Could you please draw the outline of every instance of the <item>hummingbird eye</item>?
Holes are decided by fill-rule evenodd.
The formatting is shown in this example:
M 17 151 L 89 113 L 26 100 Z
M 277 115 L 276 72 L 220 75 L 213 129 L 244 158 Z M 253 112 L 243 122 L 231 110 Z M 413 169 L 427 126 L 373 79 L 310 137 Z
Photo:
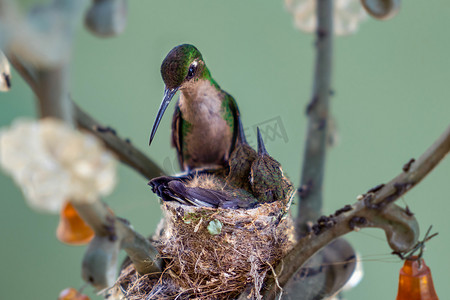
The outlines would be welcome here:
M 197 63 L 196 61 L 192 63 L 189 68 L 188 73 L 186 77 L 186 79 L 190 79 L 195 75 L 197 68 Z

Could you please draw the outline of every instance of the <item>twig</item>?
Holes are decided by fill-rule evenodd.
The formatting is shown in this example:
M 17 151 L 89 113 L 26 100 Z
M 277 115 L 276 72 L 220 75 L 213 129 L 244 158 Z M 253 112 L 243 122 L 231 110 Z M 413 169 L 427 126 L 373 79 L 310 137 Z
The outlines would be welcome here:
M 391 226 L 384 228 L 386 232 L 390 245 L 393 250 L 405 252 L 415 245 L 414 239 L 403 232 L 399 234 L 389 236 L 388 233 L 398 229 L 402 230 L 410 228 L 414 230 L 414 224 L 409 222 L 414 219 L 408 210 L 399 210 L 398 206 L 391 204 L 417 184 L 443 159 L 450 150 L 450 126 L 439 138 L 417 161 L 413 163 L 408 171 L 404 171 L 376 191 L 365 194 L 362 200 L 332 216 L 332 227 L 319 229 L 316 233 L 311 233 L 300 239 L 296 245 L 283 259 L 276 268 L 279 284 L 283 287 L 289 280 L 303 265 L 310 257 L 333 240 L 359 227 L 374 226 L 374 222 L 384 221 L 385 226 Z M 268 288 L 265 299 L 274 299 L 276 295 L 276 287 L 273 278 L 266 283 Z M 392 227 L 392 220 L 399 222 Z M 418 239 L 418 233 L 411 232 L 414 236 Z M 281 273 L 281 265 L 285 266 Z
M 316 2 L 316 13 L 318 22 L 316 33 L 316 55 L 314 79 L 312 98 L 307 107 L 307 114 L 309 117 L 307 134 L 304 152 L 303 163 L 299 193 L 300 199 L 298 209 L 298 216 L 296 222 L 296 231 L 299 236 L 306 231 L 307 222 L 314 220 L 321 214 L 322 204 L 322 188 L 326 156 L 328 124 L 329 116 L 329 104 L 332 64 L 333 24 L 333 0 L 321 0 Z
M 106 204 L 100 201 L 96 201 L 93 203 L 78 203 L 74 201 L 72 203 L 78 212 L 94 231 L 97 237 L 107 237 L 109 241 L 119 243 L 121 248 L 125 250 L 132 261 L 137 271 L 141 274 L 145 274 L 159 272 L 163 269 L 163 261 L 160 257 L 159 252 L 151 244 L 148 240 L 132 229 L 128 221 L 114 216 Z

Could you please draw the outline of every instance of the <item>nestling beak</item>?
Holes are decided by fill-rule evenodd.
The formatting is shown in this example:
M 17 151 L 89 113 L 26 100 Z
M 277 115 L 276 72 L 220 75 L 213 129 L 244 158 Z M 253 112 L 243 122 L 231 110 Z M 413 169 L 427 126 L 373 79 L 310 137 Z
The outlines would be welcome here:
M 149 144 L 150 146 L 153 139 L 157 129 L 163 116 L 165 111 L 167 108 L 171 100 L 178 90 L 178 87 L 172 89 L 168 89 L 166 86 L 164 93 L 164 96 L 158 112 L 154 123 L 150 137 Z

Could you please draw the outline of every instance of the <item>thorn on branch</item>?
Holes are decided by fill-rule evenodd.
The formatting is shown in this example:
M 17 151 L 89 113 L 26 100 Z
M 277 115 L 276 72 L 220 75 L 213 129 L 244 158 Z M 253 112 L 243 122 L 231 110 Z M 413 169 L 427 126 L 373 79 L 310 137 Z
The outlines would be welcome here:
M 384 199 L 383 201 L 378 204 L 378 207 L 382 208 L 393 202 L 397 199 L 402 195 L 408 191 L 413 185 L 413 184 L 409 182 L 404 182 L 406 183 L 395 183 L 394 186 L 395 192 L 389 196 Z
M 322 216 L 317 220 L 317 224 L 314 224 L 311 229 L 317 235 L 321 233 L 327 229 L 332 228 L 336 223 L 332 215 L 330 216 Z
M 354 216 L 356 217 L 351 218 L 351 219 L 348 224 L 350 229 L 353 230 L 354 230 L 361 226 L 359 225 L 363 225 L 367 224 L 367 219 L 364 217 Z
M 100 133 L 110 133 L 114 135 L 115 136 L 117 136 L 117 134 L 116 130 L 109 126 L 94 125 L 94 130 Z
M 384 187 L 384 184 L 379 185 L 369 190 L 364 197 L 363 201 L 364 201 L 365 206 L 370 209 L 381 209 L 393 202 L 409 190 L 413 185 L 413 183 L 407 182 L 403 183 L 394 183 L 393 186 L 395 191 L 380 202 L 378 203 L 371 203 L 374 198 L 374 193 L 380 190 Z
M 406 214 L 411 217 L 415 216 L 414 215 L 414 213 L 410 210 L 409 206 L 406 205 L 405 210 Z
M 319 101 L 319 97 L 316 95 L 315 95 L 308 104 L 306 110 L 306 114 L 309 115 L 315 107 Z
M 386 185 L 384 184 L 380 184 L 372 188 L 367 191 L 367 194 L 374 193 L 375 193 L 380 190 Z
M 365 194 L 363 200 L 365 207 L 372 209 L 377 209 L 378 207 L 377 205 L 372 203 L 373 197 L 374 199 L 373 194 Z
M 403 165 L 402 169 L 405 173 L 409 171 L 411 167 L 411 165 L 416 161 L 414 160 L 416 159 L 412 158 L 404 165 Z
M 334 216 L 338 216 L 343 213 L 346 212 L 350 211 L 354 208 L 350 205 L 346 205 L 342 208 L 337 210 L 336 211 L 334 214 Z

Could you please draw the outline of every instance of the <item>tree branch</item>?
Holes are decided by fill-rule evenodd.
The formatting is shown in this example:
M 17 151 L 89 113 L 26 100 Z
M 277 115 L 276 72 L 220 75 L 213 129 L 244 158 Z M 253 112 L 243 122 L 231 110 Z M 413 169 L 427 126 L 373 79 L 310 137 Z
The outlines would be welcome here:
M 135 266 L 137 271 L 141 274 L 145 274 L 157 272 L 161 272 L 163 265 L 163 261 L 160 257 L 159 253 L 148 240 L 132 229 L 128 221 L 114 216 L 112 212 L 105 203 L 98 201 L 91 203 L 78 203 L 74 200 L 72 203 L 78 212 L 94 231 L 97 237 L 107 237 L 107 240 L 112 243 L 119 243 L 120 247 L 125 250 Z
M 322 189 L 326 156 L 328 123 L 329 117 L 329 104 L 332 64 L 333 24 L 333 0 L 321 0 L 316 2 L 317 27 L 316 34 L 316 55 L 314 81 L 312 98 L 307 107 L 307 114 L 309 117 L 307 134 L 304 152 L 303 166 L 299 191 L 299 197 L 298 216 L 296 220 L 296 231 L 299 236 L 304 233 L 307 227 L 307 222 L 315 220 L 321 214 L 322 204 Z
M 403 167 L 403 172 L 384 185 L 380 185 L 370 190 L 357 202 L 351 206 L 347 206 L 343 209 L 339 210 L 332 216 L 326 217 L 313 226 L 313 231 L 299 240 L 295 247 L 284 257 L 275 270 L 279 284 L 284 287 L 289 280 L 303 265 L 311 256 L 332 241 L 356 228 L 371 227 L 379 227 L 385 230 L 391 248 L 396 251 L 403 252 L 408 250 L 417 241 L 418 233 L 413 216 L 408 210 L 401 209 L 392 203 L 407 192 L 424 178 L 446 155 L 450 150 L 450 125 L 434 144 L 415 162 L 410 162 Z M 277 288 L 272 277 L 266 285 L 268 287 L 265 299 L 272 299 L 276 297 Z

